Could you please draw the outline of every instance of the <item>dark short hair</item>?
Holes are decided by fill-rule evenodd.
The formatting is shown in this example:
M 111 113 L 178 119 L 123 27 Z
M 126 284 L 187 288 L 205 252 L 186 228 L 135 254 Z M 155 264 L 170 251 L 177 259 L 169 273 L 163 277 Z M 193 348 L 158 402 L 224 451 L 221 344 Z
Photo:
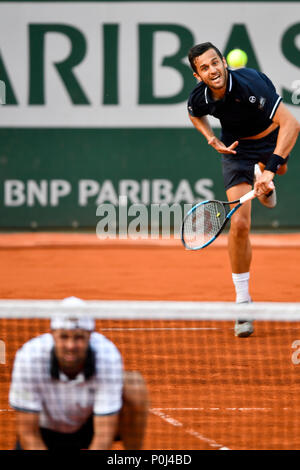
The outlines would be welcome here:
M 214 49 L 221 60 L 223 56 L 219 49 L 210 42 L 206 42 L 204 43 L 198 44 L 192 47 L 189 52 L 188 57 L 191 66 L 193 70 L 193 71 L 197 73 L 197 70 L 194 62 L 195 58 L 201 55 L 210 49 Z

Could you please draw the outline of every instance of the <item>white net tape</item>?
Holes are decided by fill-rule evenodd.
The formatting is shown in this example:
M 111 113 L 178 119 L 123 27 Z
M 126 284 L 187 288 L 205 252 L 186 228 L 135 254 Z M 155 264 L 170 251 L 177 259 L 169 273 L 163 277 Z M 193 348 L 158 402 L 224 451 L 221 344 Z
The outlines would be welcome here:
M 0 300 L 0 318 L 51 318 L 53 314 L 79 315 L 86 314 L 96 319 L 153 320 L 212 320 L 229 321 L 237 319 L 245 319 L 261 321 L 300 322 L 300 303 L 270 302 L 254 302 L 250 304 L 238 304 L 230 302 L 187 302 L 165 301 L 85 301 L 86 305 L 79 308 L 73 307 L 62 307 L 59 300 Z

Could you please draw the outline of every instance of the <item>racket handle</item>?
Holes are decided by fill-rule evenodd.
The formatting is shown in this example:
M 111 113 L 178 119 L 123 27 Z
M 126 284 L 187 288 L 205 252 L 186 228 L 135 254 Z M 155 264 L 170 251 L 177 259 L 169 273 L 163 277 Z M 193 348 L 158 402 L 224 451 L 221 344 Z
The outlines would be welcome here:
M 255 191 L 253 190 L 251 190 L 251 191 L 247 193 L 243 196 L 240 198 L 240 202 L 241 204 L 247 201 L 254 199 L 256 196 L 254 195 Z
M 254 199 L 256 197 L 255 192 L 255 190 L 251 190 L 251 191 L 247 193 L 243 196 L 240 199 L 240 203 L 243 203 L 250 200 Z M 269 184 L 270 191 L 271 190 L 275 188 L 275 187 L 273 182 L 271 181 Z

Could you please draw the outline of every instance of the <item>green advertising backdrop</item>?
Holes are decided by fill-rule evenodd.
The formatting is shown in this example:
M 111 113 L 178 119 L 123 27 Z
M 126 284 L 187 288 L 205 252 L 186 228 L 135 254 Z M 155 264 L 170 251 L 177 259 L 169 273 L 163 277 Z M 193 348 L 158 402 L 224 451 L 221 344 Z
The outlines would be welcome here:
M 297 45 L 300 23 L 295 21 L 296 10 L 300 13 L 299 4 L 293 3 L 293 12 L 285 7 L 285 2 L 190 2 L 187 9 L 185 2 L 162 2 L 158 11 L 158 2 L 93 2 L 55 3 L 55 7 L 39 2 L 0 2 L 1 13 L 0 24 L 0 79 L 6 86 L 6 105 L 0 107 L 0 229 L 95 228 L 99 219 L 95 213 L 99 204 L 110 203 L 118 207 L 120 195 L 127 196 L 128 204 L 192 204 L 198 200 L 212 198 L 225 199 L 222 177 L 220 157 L 192 127 L 188 120 L 185 101 L 195 83 L 186 59 L 187 50 L 195 43 L 209 38 L 219 46 L 224 54 L 236 46 L 248 53 L 248 66 L 259 69 L 271 77 L 290 110 L 299 118 L 300 51 Z M 292 155 L 287 176 L 276 178 L 279 203 L 274 210 L 268 210 L 254 200 L 253 228 L 296 228 L 300 226 L 297 194 L 300 146 L 298 141 Z M 269 41 L 265 40 L 265 18 L 271 7 L 275 19 L 269 26 Z M 210 28 L 214 17 L 214 33 Z M 12 41 L 12 27 L 15 33 Z
M 220 157 L 193 129 L 91 129 L 11 130 L 0 130 L 1 150 L 0 162 L 2 187 L 0 216 L 2 227 L 32 228 L 71 227 L 95 227 L 98 220 L 96 213 L 97 205 L 104 203 L 111 203 L 117 206 L 119 194 L 127 195 L 129 203 L 176 203 L 189 204 L 198 199 L 216 198 L 225 200 L 225 193 L 223 187 Z M 277 177 L 278 206 L 270 211 L 254 200 L 254 227 L 297 227 L 299 223 L 299 212 L 296 208 L 295 196 L 300 168 L 300 161 L 297 157 L 300 152 L 300 146 L 298 142 L 289 165 L 289 173 L 283 177 Z

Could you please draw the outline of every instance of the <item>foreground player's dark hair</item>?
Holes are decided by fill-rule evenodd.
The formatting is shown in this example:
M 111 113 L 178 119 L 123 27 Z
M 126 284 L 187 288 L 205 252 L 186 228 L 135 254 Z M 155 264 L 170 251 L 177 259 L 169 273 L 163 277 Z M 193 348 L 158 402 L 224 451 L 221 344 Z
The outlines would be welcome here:
M 192 47 L 189 52 L 188 57 L 191 66 L 193 70 L 197 73 L 196 67 L 194 61 L 195 58 L 201 55 L 210 49 L 214 49 L 221 60 L 223 56 L 219 49 L 210 42 L 206 42 L 204 43 L 198 44 Z

